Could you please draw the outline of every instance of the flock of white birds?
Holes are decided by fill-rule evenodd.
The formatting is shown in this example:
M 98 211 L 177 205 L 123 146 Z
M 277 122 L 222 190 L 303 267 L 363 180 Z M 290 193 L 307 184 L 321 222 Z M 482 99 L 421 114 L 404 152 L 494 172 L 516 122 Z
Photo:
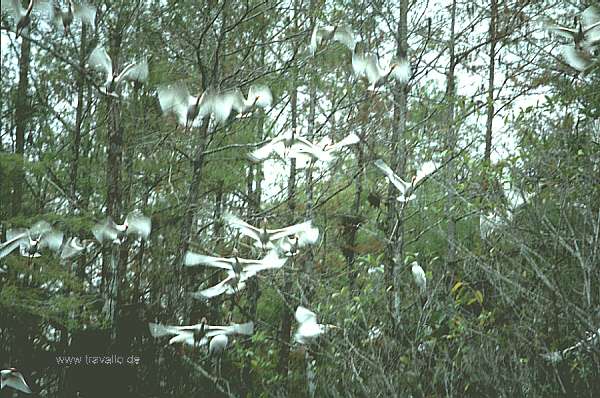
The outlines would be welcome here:
M 209 300 L 221 295 L 234 295 L 244 289 L 247 280 L 264 271 L 279 269 L 302 248 L 318 242 L 319 230 L 309 221 L 279 229 L 268 229 L 266 218 L 260 227 L 253 226 L 231 214 L 225 214 L 224 219 L 231 228 L 254 241 L 254 245 L 266 255 L 261 259 L 241 259 L 235 249 L 231 258 L 217 257 L 191 252 L 185 254 L 184 263 L 187 268 L 200 265 L 222 269 L 227 276 L 215 286 L 208 287 L 192 294 L 193 298 Z M 127 216 L 123 224 L 118 224 L 109 218 L 93 227 L 92 233 L 96 240 L 83 240 L 75 236 L 65 239 L 64 234 L 45 221 L 41 221 L 26 229 L 11 229 L 6 232 L 6 241 L 0 244 L 0 260 L 18 248 L 21 255 L 30 258 L 40 257 L 45 250 L 56 252 L 64 261 L 90 251 L 98 243 L 120 244 L 126 239 L 138 238 L 147 239 L 151 232 L 151 219 L 135 210 Z M 225 123 L 233 112 L 240 118 L 257 108 L 265 110 L 272 106 L 273 96 L 268 86 L 257 84 L 250 86 L 246 96 L 238 88 L 222 91 L 211 87 L 198 95 L 192 95 L 185 84 L 179 82 L 158 87 L 158 100 L 163 113 L 175 115 L 179 125 L 186 130 L 201 126 L 204 120 L 211 117 L 217 123 Z M 364 45 L 348 25 L 321 26 L 316 24 L 310 35 L 309 52 L 314 57 L 320 47 L 332 41 L 341 43 L 351 51 L 353 72 L 357 78 L 364 78 L 369 82 L 368 90 L 374 90 L 391 79 L 404 84 L 410 79 L 411 69 L 407 57 L 394 59 L 384 67 L 376 54 L 365 51 Z M 333 161 L 337 153 L 350 145 L 359 143 L 359 137 L 352 133 L 335 144 L 328 137 L 315 144 L 293 131 L 269 140 L 247 155 L 252 162 L 262 162 L 274 154 L 283 159 L 297 159 L 299 165 Z M 595 7 L 589 7 L 576 20 L 575 29 L 546 23 L 548 29 L 575 42 L 563 47 L 563 55 L 568 64 L 585 75 L 597 67 L 600 61 L 600 15 Z M 19 0 L 1 0 L 2 11 L 11 14 L 14 20 L 16 37 L 29 29 L 32 13 L 49 18 L 52 24 L 70 35 L 70 27 L 76 21 L 94 25 L 97 9 L 84 1 L 69 1 L 65 11 L 50 0 L 30 0 L 27 8 L 23 8 Z M 252 335 L 254 330 L 253 322 L 223 326 L 211 326 L 205 317 L 199 324 L 187 326 L 175 326 L 150 323 L 149 327 L 152 337 L 172 336 L 168 344 L 183 343 L 194 347 L 208 345 L 210 355 L 220 354 L 228 346 L 228 335 Z M 147 59 L 126 64 L 120 71 L 103 47 L 99 46 L 90 53 L 88 64 L 91 69 L 105 74 L 105 81 L 99 92 L 110 97 L 120 98 L 119 88 L 125 81 L 146 83 L 149 75 Z M 399 192 L 397 199 L 404 206 L 416 197 L 415 190 L 422 181 L 438 169 L 433 162 L 425 162 L 410 182 L 402 180 L 383 160 L 379 159 L 373 163 Z M 317 323 L 317 314 L 299 305 L 294 313 L 298 326 L 294 336 L 297 343 L 307 345 L 315 342 L 321 334 L 337 326 Z M 8 386 L 26 393 L 32 393 L 21 373 L 13 368 L 0 371 L 2 388 Z M 496 212 L 480 217 L 481 236 L 484 240 L 505 221 Z M 527 198 L 522 192 L 510 191 L 505 194 L 509 204 L 508 220 Z M 424 294 L 427 284 L 425 271 L 414 261 L 410 266 L 416 285 Z M 561 356 L 585 344 L 581 342 L 561 352 Z M 556 359 L 556 353 L 552 353 L 551 359 Z

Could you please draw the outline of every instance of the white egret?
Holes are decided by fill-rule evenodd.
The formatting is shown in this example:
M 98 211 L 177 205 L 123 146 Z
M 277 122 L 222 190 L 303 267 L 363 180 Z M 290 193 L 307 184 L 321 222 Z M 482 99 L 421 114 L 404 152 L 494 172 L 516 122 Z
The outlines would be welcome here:
M 147 239 L 151 232 L 151 219 L 137 211 L 133 211 L 128 214 L 123 224 L 117 224 L 109 217 L 103 222 L 95 225 L 92 230 L 94 237 L 101 243 L 106 240 L 112 241 L 116 243 L 120 243 L 120 238 L 125 235 L 135 235 L 143 239 Z
M 88 60 L 88 65 L 92 68 L 106 75 L 103 91 L 104 94 L 118 98 L 119 96 L 116 92 L 119 85 L 126 80 L 142 83 L 147 81 L 149 73 L 147 60 L 145 59 L 139 62 L 127 64 L 122 70 L 121 73 L 117 74 L 117 69 L 113 67 L 113 63 L 104 47 L 98 46 L 91 53 Z
M 569 66 L 577 70 L 581 73 L 581 76 L 585 76 L 595 69 L 600 66 L 600 56 L 594 58 L 588 51 L 576 49 L 574 46 L 569 45 L 565 45 L 561 47 L 561 52 L 563 57 Z
M 208 300 L 222 294 L 231 295 L 235 294 L 242 290 L 247 286 L 245 281 L 256 274 L 256 272 L 243 272 L 238 276 L 234 271 L 228 270 L 228 277 L 216 285 L 200 291 L 192 293 L 192 298 Z
M 234 324 L 227 326 L 212 326 L 207 324 L 206 318 L 202 318 L 201 323 L 195 325 L 185 326 L 172 326 L 153 323 L 149 323 L 149 327 L 150 333 L 153 337 L 157 338 L 170 335 L 175 335 L 169 340 L 169 344 L 173 344 L 182 343 L 193 346 L 200 346 L 208 344 L 210 338 L 220 335 L 231 335 L 235 334 L 252 335 L 254 330 L 254 326 L 253 322 L 249 322 L 242 324 Z
M 414 260 L 411 264 L 411 271 L 413 275 L 416 284 L 419 288 L 422 294 L 423 293 L 427 290 L 426 289 L 427 282 L 425 273 L 421 266 L 415 261 Z
M 411 73 L 410 63 L 407 58 L 403 58 L 392 61 L 387 67 L 381 67 L 379 58 L 374 54 L 365 53 L 359 49 L 353 52 L 352 59 L 352 65 L 354 73 L 357 77 L 366 77 L 370 85 L 368 89 L 372 91 L 387 81 L 390 77 L 401 83 L 405 83 L 410 79 Z
M 357 40 L 356 36 L 349 25 L 323 26 L 322 28 L 319 23 L 316 23 L 312 31 L 309 46 L 310 55 L 314 56 L 319 46 L 324 42 L 331 40 L 339 42 L 345 46 L 351 51 L 353 51 Z
M 262 260 L 254 260 L 237 257 L 237 250 L 234 250 L 234 257 L 229 258 L 215 257 L 194 253 L 189 251 L 185 254 L 184 263 L 187 266 L 192 266 L 203 265 L 227 270 L 233 272 L 240 283 L 245 275 L 245 279 L 261 271 L 269 269 L 277 269 L 282 267 L 288 259 L 280 258 L 276 251 L 271 251 Z
M 226 348 L 228 344 L 228 336 L 225 334 L 215 335 L 210 341 L 209 346 L 209 353 L 211 357 L 220 356 Z
M 600 11 L 595 6 L 590 6 L 583 11 L 580 17 L 575 17 L 576 28 L 570 28 L 554 24 L 547 24 L 545 28 L 565 38 L 572 39 L 577 49 L 585 48 L 588 49 L 593 46 L 597 45 L 600 40 Z
M 62 244 L 64 236 L 62 232 L 56 230 L 48 223 L 41 220 L 28 229 L 21 228 L 8 230 L 6 235 L 8 240 L 0 245 L 0 258 L 4 257 L 17 248 L 20 248 L 21 255 L 28 257 L 37 257 L 41 256 L 40 251 L 46 247 L 53 251 L 58 252 Z
M 274 152 L 282 159 L 298 157 L 309 157 L 312 159 L 324 161 L 330 161 L 333 159 L 332 155 L 313 143 L 293 132 L 288 132 L 272 139 L 267 143 L 248 154 L 249 159 L 255 162 L 259 162 L 265 160 Z
M 210 95 L 206 90 L 202 95 L 196 96 L 190 95 L 188 88 L 183 84 L 175 84 L 168 86 L 162 86 L 158 88 L 158 97 L 161 108 L 164 113 L 174 113 L 177 118 L 179 124 L 186 129 L 199 126 L 203 118 L 211 114 L 211 107 L 209 99 Z
M 333 143 L 329 137 L 325 137 L 318 142 L 315 146 L 299 145 L 293 146 L 290 156 L 291 157 L 301 158 L 304 154 L 312 161 L 317 161 L 321 160 L 327 162 L 335 159 L 336 153 L 340 151 L 347 146 L 360 142 L 360 138 L 356 134 L 352 133 L 336 143 Z M 319 149 L 317 150 L 311 149 L 315 147 Z
M 315 342 L 320 335 L 332 328 L 338 328 L 334 325 L 324 324 L 318 324 L 316 320 L 316 314 L 302 306 L 298 306 L 295 313 L 295 317 L 299 325 L 294 337 L 295 341 L 301 344 L 310 344 Z
M 416 197 L 413 193 L 414 184 L 414 180 L 410 183 L 405 181 L 396 175 L 393 171 L 382 159 L 378 159 L 374 163 L 384 174 L 392 185 L 394 185 L 400 192 L 400 196 L 397 197 L 397 200 L 401 202 L 406 202 L 415 199 Z
M 263 250 L 276 248 L 276 242 L 287 236 L 294 235 L 298 235 L 299 241 L 299 248 L 309 244 L 314 244 L 318 240 L 319 234 L 318 228 L 312 226 L 312 220 L 282 228 L 276 229 L 266 229 L 267 220 L 263 219 L 261 227 L 256 227 L 249 224 L 229 213 L 225 213 L 224 219 L 229 226 L 240 231 L 240 233 L 255 240 L 255 245 L 262 248 Z
M 552 352 L 542 355 L 545 359 L 553 363 L 559 362 L 571 353 L 576 351 L 582 348 L 587 347 L 598 344 L 600 337 L 600 328 L 593 332 L 589 332 L 586 338 L 567 348 L 559 351 Z
M 257 107 L 264 109 L 269 108 L 272 104 L 273 99 L 271 91 L 267 86 L 261 85 L 252 85 L 249 89 L 247 97 L 244 97 L 240 89 L 236 89 L 215 95 L 212 99 L 212 112 L 217 122 L 223 122 L 228 119 L 233 109 L 237 113 L 239 117 L 249 112 L 252 108 Z
M 77 3 L 71 0 L 69 0 L 66 11 L 63 11 L 56 3 L 50 10 L 50 18 L 57 27 L 64 29 L 65 33 L 69 34 L 71 24 L 75 21 L 80 21 L 89 25 L 94 26 L 96 15 L 96 7 L 95 7 L 84 1 Z
M 48 14 L 52 8 L 50 0 L 30 0 L 26 9 L 22 7 L 20 0 L 0 0 L 0 7 L 1 11 L 9 13 L 14 18 L 16 37 L 18 38 L 26 27 L 27 28 L 31 21 L 31 14 L 35 11 L 39 11 L 44 14 Z
M 63 259 L 68 259 L 74 257 L 78 255 L 84 251 L 88 251 L 94 244 L 94 242 L 86 240 L 82 241 L 77 237 L 70 237 L 62 246 L 60 256 Z
M 27 384 L 22 374 L 14 368 L 0 370 L 0 389 L 4 389 L 5 387 L 9 387 L 22 392 L 29 394 L 33 393 L 30 388 Z

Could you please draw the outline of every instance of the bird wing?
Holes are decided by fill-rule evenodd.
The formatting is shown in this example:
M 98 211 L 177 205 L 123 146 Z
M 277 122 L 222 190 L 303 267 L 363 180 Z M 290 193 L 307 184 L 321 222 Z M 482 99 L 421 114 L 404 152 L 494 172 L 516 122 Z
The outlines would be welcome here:
M 112 76 L 113 73 L 112 62 L 108 54 L 104 48 L 99 46 L 93 50 L 88 59 L 89 66 L 98 71 L 106 73 L 108 76 Z
M 295 317 L 297 321 L 301 324 L 308 323 L 316 323 L 316 314 L 313 312 L 302 306 L 298 306 L 295 312 Z
M 247 111 L 249 106 L 248 102 L 244 97 L 240 89 L 235 89 L 222 94 L 224 98 L 218 103 L 223 102 L 225 105 L 224 111 L 227 112 L 227 106 L 230 106 L 229 113 L 230 113 L 232 108 L 236 113 L 241 114 Z M 225 119 L 230 115 L 228 113 Z
M 260 229 L 251 225 L 236 217 L 230 213 L 226 213 L 223 218 L 229 226 L 238 230 L 244 235 L 250 237 L 256 241 L 260 242 Z
M 278 153 L 283 153 L 284 149 L 283 136 L 273 138 L 270 142 L 269 142 L 260 147 L 253 151 L 248 154 L 249 159 L 255 162 L 259 162 L 264 160 L 268 158 L 270 154 L 274 151 Z
M 353 52 L 352 59 L 352 66 L 354 74 L 358 77 L 361 77 L 366 75 L 367 63 L 367 59 L 364 53 L 356 51 L 357 52 Z
M 427 177 L 431 174 L 436 171 L 438 167 L 436 163 L 432 161 L 428 161 L 424 163 L 423 163 L 417 172 L 415 177 L 414 184 L 416 185 L 422 180 Z
M 290 148 L 289 158 L 295 158 L 299 157 L 301 158 L 307 155 L 311 157 L 312 159 L 327 162 L 333 160 L 333 156 L 329 153 L 320 148 L 302 137 L 296 137 L 297 142 Z
M 373 85 L 379 81 L 383 76 L 382 70 L 379 64 L 379 60 L 375 54 L 370 54 L 366 56 L 365 74 L 369 83 Z
M 92 26 L 94 25 L 96 17 L 96 7 L 95 7 L 84 1 L 83 1 L 78 4 L 73 2 L 73 17 L 82 21 L 82 23 L 86 23 Z
M 62 247 L 60 255 L 61 259 L 67 259 L 75 256 L 86 248 L 79 243 L 79 238 L 75 237 L 70 237 Z
M 199 254 L 188 251 L 185 255 L 184 260 L 184 264 L 187 266 L 205 265 L 206 266 L 219 268 L 228 270 L 232 270 L 232 265 L 235 260 L 231 258 L 227 258 L 215 257 L 204 255 Z
M 395 63 L 395 67 L 390 71 L 390 75 L 397 81 L 401 83 L 405 83 L 410 79 L 411 73 L 411 69 L 410 64 L 407 58 L 403 58 Z
M 574 46 L 566 45 L 562 47 L 562 54 L 565 60 L 570 66 L 579 71 L 583 71 L 590 66 L 592 62 L 588 55 L 584 51 L 577 50 Z
M 327 149 L 328 152 L 338 151 L 342 149 L 343 147 L 355 144 L 359 142 L 360 142 L 360 138 L 355 134 L 351 133 L 343 139 L 332 145 L 328 148 Z
M 258 263 L 248 265 L 244 267 L 243 272 L 249 274 L 246 279 L 252 276 L 258 272 L 269 269 L 278 269 L 282 267 L 286 263 L 287 259 L 285 258 L 280 258 L 276 251 L 272 250 Z
M 38 221 L 40 222 L 36 222 L 33 226 L 29 228 L 29 234 L 35 238 L 40 237 L 45 234 L 51 232 L 53 229 L 51 225 L 48 222 L 44 221 Z
M 546 25 L 546 29 L 568 39 L 574 39 L 574 38 L 578 33 L 577 29 L 573 29 L 553 24 L 548 24 L 550 25 Z
M 22 392 L 27 393 L 33 393 L 25 381 L 23 376 L 20 372 L 14 371 L 4 379 L 4 383 L 3 387 L 6 386 L 10 387 Z
M 264 85 L 259 85 L 258 84 L 250 86 L 248 93 L 248 101 L 260 108 L 265 109 L 271 107 L 273 100 L 272 93 L 268 86 Z
M 27 230 L 23 229 L 16 229 L 14 230 L 8 230 L 6 234 L 7 241 L 0 244 L 0 259 L 8 255 L 9 254 L 23 243 L 28 242 L 29 239 Z
M 154 338 L 161 337 L 167 335 L 177 334 L 181 333 L 181 329 L 178 327 L 154 323 L 150 323 L 148 324 L 150 333 Z
M 400 191 L 402 195 L 405 195 L 411 185 L 406 182 L 396 175 L 393 171 L 382 159 L 375 160 L 375 166 L 379 168 L 393 185 Z
M 355 46 L 357 41 L 356 36 L 349 25 L 343 25 L 337 27 L 332 40 L 337 41 L 346 46 L 350 51 L 354 51 Z
M 600 9 L 594 6 L 588 6 L 581 14 L 581 19 L 585 27 L 585 31 L 588 31 L 597 27 L 600 22 Z
M 231 287 L 228 283 L 231 279 L 235 277 L 235 275 L 230 274 L 227 278 L 220 282 L 216 285 L 200 291 L 192 293 L 192 297 L 199 299 L 203 299 L 207 300 L 215 297 L 220 295 L 224 293 Z
M 226 121 L 229 117 L 233 108 L 235 102 L 239 99 L 235 93 L 236 92 L 227 92 L 225 93 L 212 94 L 212 96 L 206 99 L 210 99 L 211 106 L 211 110 L 214 116 L 215 120 L 219 123 Z M 243 96 L 242 99 L 243 102 Z
M 144 239 L 147 239 L 151 232 L 151 220 L 149 217 L 145 216 L 139 212 L 135 211 L 130 213 L 129 213 L 125 221 L 128 226 L 126 232 L 129 236 L 129 234 L 134 234 L 139 236 Z
M 176 84 L 169 86 L 162 86 L 158 88 L 158 95 L 160 107 L 164 113 L 174 113 L 177 117 L 179 124 L 185 126 L 187 122 L 187 112 L 189 104 L 188 98 L 195 98 L 190 96 L 189 92 L 186 86 L 182 84 Z
M 117 239 L 119 231 L 114 227 L 114 223 L 109 217 L 104 223 L 98 223 L 92 228 L 92 232 L 95 238 L 101 243 L 105 240 L 113 241 Z
M 148 79 L 149 71 L 147 59 L 144 58 L 142 61 L 128 65 L 127 65 L 119 75 L 115 81 L 119 82 L 123 80 L 136 81 L 141 83 L 145 83 Z
M 298 237 L 298 247 L 303 247 L 314 244 L 318 241 L 319 235 L 319 229 L 315 227 L 311 226 L 304 230 L 297 233 Z
M 52 230 L 44 234 L 40 242 L 40 248 L 47 247 L 51 250 L 58 252 L 62 245 L 64 238 L 64 233 L 60 231 Z
M 302 223 L 296 224 L 286 227 L 279 229 L 267 230 L 271 236 L 270 240 L 274 241 L 282 238 L 288 236 L 296 234 L 300 234 L 306 231 L 312 227 L 312 221 L 309 220 Z

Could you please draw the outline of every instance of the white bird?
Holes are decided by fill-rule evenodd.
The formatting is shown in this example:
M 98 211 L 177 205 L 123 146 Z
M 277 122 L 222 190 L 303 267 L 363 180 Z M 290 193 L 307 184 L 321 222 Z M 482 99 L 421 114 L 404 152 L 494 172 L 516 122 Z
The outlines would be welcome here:
M 229 213 L 225 213 L 224 219 L 230 227 L 240 231 L 240 233 L 251 238 L 255 241 L 255 245 L 263 249 L 271 249 L 275 248 L 278 241 L 288 236 L 294 235 L 298 235 L 299 242 L 298 243 L 299 247 L 303 247 L 310 244 L 314 244 L 318 240 L 319 234 L 318 228 L 312 226 L 312 220 L 282 228 L 276 229 L 266 229 L 267 221 L 265 217 L 260 228 L 249 224 Z
M 546 354 L 542 355 L 545 359 L 553 363 L 561 362 L 567 355 L 584 347 L 598 344 L 600 337 L 600 328 L 594 332 L 589 332 L 586 338 L 567 348 L 563 350 L 551 352 Z
M 386 81 L 390 77 L 401 83 L 407 82 L 411 75 L 411 69 L 407 57 L 392 61 L 387 67 L 381 67 L 379 58 L 374 54 L 365 53 L 359 50 L 354 50 L 352 57 L 352 65 L 354 73 L 358 77 L 366 77 L 370 85 L 368 90 L 374 90 Z
M 150 333 L 153 337 L 157 338 L 169 335 L 175 335 L 169 340 L 169 344 L 173 344 L 182 343 L 193 346 L 201 346 L 209 343 L 209 339 L 219 335 L 231 335 L 235 334 L 252 335 L 254 330 L 254 326 L 253 322 L 249 322 L 242 324 L 234 324 L 227 326 L 212 326 L 207 324 L 206 318 L 202 318 L 201 323 L 195 325 L 185 326 L 172 326 L 153 323 L 149 323 L 149 327 Z
M 503 225 L 503 220 L 497 213 L 491 212 L 487 214 L 481 213 L 480 216 L 480 236 L 482 240 L 488 239 L 494 231 L 498 228 Z
M 215 335 L 210 341 L 209 346 L 209 352 L 210 356 L 220 356 L 226 348 L 228 344 L 228 336 L 225 334 Z
M 113 67 L 113 63 L 110 58 L 106 50 L 102 47 L 98 46 L 91 53 L 88 60 L 88 65 L 92 68 L 106 75 L 104 86 L 103 93 L 114 97 L 119 97 L 116 91 L 119 85 L 126 80 L 142 83 L 147 81 L 149 73 L 147 60 L 145 59 L 139 62 L 127 64 L 122 70 L 121 73 L 117 74 L 117 69 Z
M 594 57 L 587 51 L 583 49 L 579 50 L 573 46 L 569 45 L 565 45 L 561 47 L 561 52 L 563 57 L 569 66 L 579 71 L 584 78 L 587 75 L 595 69 L 600 66 L 600 56 Z
M 327 162 L 335 159 L 337 153 L 347 146 L 360 142 L 360 138 L 356 134 L 352 133 L 341 140 L 334 144 L 330 137 L 324 137 L 314 146 L 319 149 L 318 151 L 312 150 L 308 151 L 309 147 L 305 145 L 300 145 L 292 146 L 292 150 L 290 153 L 290 157 L 294 157 L 301 160 L 304 155 L 312 162 L 321 160 Z
M 419 288 L 422 293 L 426 291 L 426 286 L 427 282 L 425 273 L 421 266 L 415 261 L 411 263 L 411 271 L 413 275 L 415 282 Z
M 20 0 L 0 0 L 0 7 L 1 11 L 11 14 L 14 20 L 16 36 L 18 38 L 24 29 L 27 28 L 31 21 L 31 15 L 33 11 L 39 11 L 46 15 L 52 8 L 50 0 L 30 0 L 26 9 L 22 7 Z
M 248 156 L 251 161 L 258 162 L 265 160 L 274 152 L 282 159 L 298 157 L 304 157 L 308 156 L 313 159 L 316 159 L 327 162 L 333 160 L 331 154 L 325 151 L 309 141 L 305 138 L 300 136 L 294 132 L 289 132 L 274 138 L 262 146 L 251 152 Z
M 400 192 L 400 196 L 397 197 L 397 200 L 401 202 L 407 202 L 416 198 L 416 197 L 413 193 L 414 184 L 414 180 L 410 183 L 405 181 L 396 175 L 393 171 L 382 159 L 378 159 L 374 163 L 384 174 L 392 185 L 394 185 Z
M 235 272 L 228 270 L 228 277 L 216 285 L 200 291 L 192 293 L 192 297 L 199 299 L 208 300 L 222 294 L 231 295 L 238 293 L 246 287 L 246 283 L 245 281 L 256 274 L 256 272 L 242 272 L 238 278 Z
M 96 15 L 96 7 L 95 7 L 84 1 L 77 3 L 71 0 L 69 0 L 67 10 L 63 11 L 56 3 L 50 10 L 50 18 L 57 27 L 63 29 L 68 35 L 70 32 L 70 27 L 73 22 L 78 20 L 91 26 L 94 26 Z
M 271 91 L 267 86 L 261 85 L 252 85 L 249 89 L 247 97 L 244 97 L 240 89 L 236 89 L 215 95 L 212 99 L 211 110 L 217 122 L 223 122 L 227 120 L 233 110 L 237 113 L 239 117 L 245 114 L 255 107 L 266 109 L 271 107 L 273 99 Z
M 191 127 L 199 127 L 202 119 L 211 114 L 211 105 L 209 100 L 210 96 L 210 91 L 205 91 L 202 95 L 196 96 L 190 95 L 188 88 L 182 84 L 175 84 L 168 86 L 162 86 L 158 88 L 158 97 L 161 108 L 164 113 L 174 113 L 180 125 L 187 129 Z
M 22 374 L 14 368 L 9 369 L 1 370 L 0 373 L 0 389 L 4 389 L 4 387 L 10 387 L 16 390 L 29 394 L 33 393 L 30 388 L 27 384 Z
M 112 241 L 116 243 L 120 242 L 119 238 L 125 235 L 135 235 L 143 239 L 147 239 L 151 232 L 151 219 L 137 211 L 133 211 L 127 215 L 124 223 L 120 225 L 115 223 L 109 216 L 103 223 L 98 223 L 93 227 L 92 232 L 95 238 L 101 243 L 106 240 Z
M 87 251 L 95 244 L 91 241 L 86 240 L 82 241 L 77 237 L 70 237 L 62 246 L 60 257 L 63 259 L 68 259 L 74 257 L 78 255 L 83 251 Z
M 295 317 L 299 325 L 299 326 L 294 336 L 295 341 L 301 344 L 307 344 L 314 343 L 320 335 L 332 328 L 338 328 L 334 325 L 322 324 L 318 324 L 316 320 L 316 314 L 302 306 L 298 306 L 295 313 Z
M 287 260 L 286 258 L 280 258 L 275 250 L 270 252 L 262 259 L 258 260 L 245 259 L 238 257 L 235 248 L 233 253 L 234 257 L 229 258 L 215 257 L 194 253 L 189 251 L 185 254 L 184 263 L 187 266 L 192 266 L 203 265 L 227 270 L 234 273 L 238 281 L 242 282 L 244 280 L 263 270 L 281 268 Z
M 554 24 L 546 24 L 546 29 L 547 29 L 563 37 L 573 40 L 575 47 L 579 49 L 584 48 L 588 49 L 596 45 L 600 42 L 600 11 L 595 6 L 590 6 L 583 11 L 580 17 L 575 17 L 576 28 L 570 28 Z
M 0 244 L 0 258 L 4 257 L 17 248 L 20 248 L 21 255 L 27 257 L 41 257 L 40 251 L 45 248 L 58 252 L 62 244 L 64 235 L 62 232 L 56 230 L 48 223 L 44 221 L 39 221 L 27 230 L 22 228 L 7 230 L 7 241 Z
M 314 56 L 319 46 L 324 42 L 332 39 L 339 42 L 345 46 L 351 51 L 353 51 L 357 40 L 356 36 L 349 25 L 324 26 L 322 27 L 317 23 L 316 23 L 311 33 L 309 48 L 311 55 Z

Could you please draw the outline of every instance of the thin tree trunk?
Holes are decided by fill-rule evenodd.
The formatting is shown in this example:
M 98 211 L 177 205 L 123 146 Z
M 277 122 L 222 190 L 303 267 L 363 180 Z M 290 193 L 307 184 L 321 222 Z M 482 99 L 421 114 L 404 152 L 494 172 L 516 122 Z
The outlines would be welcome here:
M 491 13 L 489 29 L 490 48 L 489 53 L 490 61 L 489 59 L 488 81 L 487 104 L 487 115 L 485 141 L 484 161 L 487 166 L 491 165 L 492 128 L 493 127 L 494 109 L 494 88 L 495 68 L 496 46 L 496 29 L 498 9 L 497 0 L 491 0 Z
M 13 177 L 12 216 L 20 214 L 22 209 L 23 197 L 23 189 L 25 177 L 24 166 L 25 160 L 24 156 L 25 142 L 25 133 L 30 111 L 30 106 L 28 94 L 29 83 L 28 78 L 30 66 L 30 42 L 22 37 L 21 40 L 21 52 L 19 58 L 19 80 L 15 104 L 15 152 L 17 156 L 17 163 Z
M 77 185 L 79 162 L 81 139 L 81 131 L 83 119 L 84 103 L 84 95 L 85 81 L 83 73 L 79 73 L 76 81 L 77 87 L 77 102 L 75 118 L 75 125 L 72 131 L 72 162 L 70 166 L 70 192 L 71 196 L 75 201 L 77 198 Z M 81 70 L 85 70 L 86 58 L 86 46 L 87 28 L 86 24 L 82 24 L 81 37 L 81 43 L 79 53 L 79 66 Z

